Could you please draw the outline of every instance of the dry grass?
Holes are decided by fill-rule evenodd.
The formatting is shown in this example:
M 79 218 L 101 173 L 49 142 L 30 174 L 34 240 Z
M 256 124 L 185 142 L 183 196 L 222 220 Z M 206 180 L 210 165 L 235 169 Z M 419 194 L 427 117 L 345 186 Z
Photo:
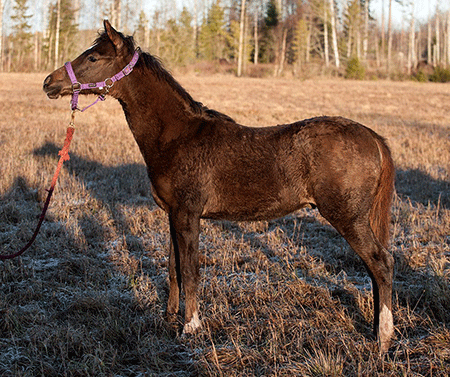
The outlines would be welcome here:
M 450 85 L 326 80 L 309 81 L 182 76 L 179 81 L 199 100 L 247 125 L 272 125 L 324 114 L 345 116 L 360 121 L 388 138 L 397 168 L 397 195 L 394 207 L 392 248 L 396 261 L 394 312 L 397 337 L 389 354 L 382 361 L 376 356 L 376 345 L 370 335 L 373 310 L 369 280 L 360 260 L 317 212 L 308 209 L 276 221 L 252 223 L 204 222 L 200 242 L 202 253 L 201 307 L 204 327 L 198 336 L 186 339 L 175 336 L 164 320 L 163 313 L 168 294 L 167 273 L 168 228 L 166 215 L 156 207 L 149 194 L 147 172 L 118 104 L 111 99 L 76 117 L 77 129 L 72 146 L 71 159 L 62 171 L 46 221 L 34 246 L 22 258 L 0 264 L 0 375 L 11 376 L 253 376 L 448 376 L 450 369 Z M 69 117 L 68 100 L 48 101 L 40 88 L 45 75 L 0 74 L 0 245 L 2 252 L 19 249 L 31 235 L 55 166 Z

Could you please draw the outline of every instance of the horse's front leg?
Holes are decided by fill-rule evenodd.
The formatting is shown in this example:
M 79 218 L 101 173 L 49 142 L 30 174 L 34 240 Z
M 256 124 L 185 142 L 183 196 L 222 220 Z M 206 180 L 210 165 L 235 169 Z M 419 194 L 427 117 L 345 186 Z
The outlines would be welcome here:
M 198 311 L 197 294 L 197 290 L 199 279 L 199 253 L 198 249 L 199 239 L 200 217 L 192 212 L 186 211 L 176 211 L 169 216 L 170 222 L 172 245 L 169 272 L 171 276 L 170 281 L 170 289 L 168 307 L 168 314 L 175 314 L 178 310 L 179 293 L 181 286 L 185 294 L 185 322 L 183 330 L 183 334 L 193 334 L 201 325 Z
M 179 265 L 180 267 L 179 256 L 179 252 L 175 253 L 173 238 L 174 237 L 172 227 L 171 225 L 170 251 L 169 258 L 169 296 L 167 306 L 166 314 L 167 320 L 171 323 L 175 323 L 177 320 L 177 316 L 179 309 L 179 300 L 181 284 L 181 279 Z

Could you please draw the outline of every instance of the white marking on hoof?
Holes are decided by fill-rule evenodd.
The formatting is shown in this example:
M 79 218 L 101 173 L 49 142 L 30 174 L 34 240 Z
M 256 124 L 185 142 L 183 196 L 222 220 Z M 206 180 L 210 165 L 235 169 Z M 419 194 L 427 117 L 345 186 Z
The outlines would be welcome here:
M 201 327 L 201 322 L 199 318 L 198 313 L 199 312 L 195 311 L 190 321 L 184 325 L 182 335 L 193 334 Z
M 382 309 L 380 314 L 379 327 L 379 331 L 378 338 L 379 336 L 380 353 L 384 353 L 388 351 L 390 345 L 390 341 L 394 333 L 393 318 L 392 312 L 384 305 Z

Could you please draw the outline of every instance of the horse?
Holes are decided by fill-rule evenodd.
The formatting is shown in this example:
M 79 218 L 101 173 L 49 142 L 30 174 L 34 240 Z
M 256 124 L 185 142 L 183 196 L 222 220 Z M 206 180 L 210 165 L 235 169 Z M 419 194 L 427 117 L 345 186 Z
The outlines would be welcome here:
M 106 19 L 103 28 L 92 46 L 70 63 L 73 75 L 72 79 L 64 65 L 44 78 L 43 90 L 51 100 L 72 93 L 110 95 L 121 103 L 128 124 L 146 163 L 153 199 L 168 215 L 170 234 L 169 267 L 169 294 L 166 311 L 166 319 L 173 323 L 178 316 L 181 290 L 185 292 L 185 309 L 182 335 L 193 334 L 201 327 L 197 297 L 199 278 L 199 236 L 201 219 L 240 221 L 268 220 L 282 217 L 306 206 L 317 208 L 320 213 L 343 237 L 362 260 L 372 280 L 374 308 L 373 327 L 381 355 L 388 350 L 393 336 L 392 293 L 394 257 L 388 252 L 390 216 L 394 187 L 395 171 L 391 154 L 385 139 L 366 126 L 342 117 L 317 117 L 288 124 L 256 128 L 240 125 L 231 118 L 194 100 L 163 66 L 159 59 L 136 48 L 133 38 L 115 30 Z M 120 81 L 112 80 L 123 67 L 128 67 L 133 58 L 133 70 L 127 69 Z M 84 84 L 101 80 L 102 85 Z

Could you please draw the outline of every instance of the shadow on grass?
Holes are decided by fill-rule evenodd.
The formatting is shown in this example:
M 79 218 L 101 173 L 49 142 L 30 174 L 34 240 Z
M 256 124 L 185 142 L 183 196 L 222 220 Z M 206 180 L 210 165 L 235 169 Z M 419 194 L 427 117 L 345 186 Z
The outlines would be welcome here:
M 63 167 L 84 186 L 90 197 L 95 199 L 104 212 L 107 221 L 94 211 L 77 212 L 77 225 L 69 230 L 64 221 L 48 214 L 34 245 L 25 256 L 0 265 L 0 375 L 108 375 L 112 374 L 137 375 L 140 369 L 150 374 L 171 373 L 182 376 L 198 375 L 199 367 L 193 362 L 190 349 L 172 335 L 163 318 L 158 292 L 141 305 L 135 287 L 142 281 L 150 281 L 138 266 L 144 247 L 140 237 L 129 237 L 130 229 L 128 208 L 137 211 L 141 207 L 155 209 L 145 167 L 139 164 L 131 164 L 114 167 L 109 167 L 70 153 L 71 159 Z M 2 253 L 23 246 L 33 231 L 42 204 L 36 188 L 32 187 L 20 176 L 0 199 L 0 242 Z M 56 167 L 59 147 L 49 143 L 34 151 L 34 156 L 54 158 Z M 116 237 L 125 239 L 123 247 L 113 248 L 110 264 L 104 262 L 105 242 Z M 148 258 L 145 263 L 155 281 L 148 283 L 150 293 L 165 283 L 158 283 L 158 266 Z M 119 274 L 113 272 L 115 268 L 114 256 L 135 265 L 128 274 L 118 268 Z M 76 232 L 75 228 L 81 229 L 82 236 Z M 27 373 L 18 373 L 24 370 L 25 360 Z M 111 238 L 111 227 L 116 235 Z M 8 354 L 18 355 L 9 359 Z
M 130 233 L 129 225 L 124 214 L 120 210 L 119 206 L 130 206 L 134 207 L 145 206 L 151 210 L 157 208 L 150 194 L 150 187 L 146 167 L 142 164 L 135 163 L 109 167 L 98 162 L 86 159 L 71 152 L 69 161 L 65 163 L 64 168 L 73 176 L 80 181 L 92 197 L 99 201 L 101 207 L 108 209 L 116 231 L 125 235 Z M 94 216 L 87 216 L 79 223 L 90 242 L 104 242 L 103 232 L 99 223 Z M 43 157 L 50 156 L 54 157 L 56 162 L 59 149 L 54 143 L 47 143 L 34 151 L 34 155 Z M 135 248 L 144 251 L 142 243 L 138 245 L 135 237 L 132 242 Z
M 397 192 L 403 199 L 408 198 L 413 202 L 416 202 L 425 205 L 431 204 L 437 207 L 450 209 L 450 181 L 432 179 L 429 175 L 418 169 L 412 169 L 410 170 L 397 170 L 396 177 L 396 188 Z
M 107 285 L 111 278 L 110 267 L 105 268 L 100 258 L 83 254 L 82 245 L 78 245 L 74 236 L 67 233 L 62 223 L 57 222 L 46 228 L 38 247 L 44 247 L 52 257 L 57 258 L 60 250 L 52 250 L 66 244 L 68 249 L 63 251 L 64 259 L 47 271 L 43 283 L 36 285 L 29 280 L 36 280 L 45 262 L 37 249 L 33 254 L 42 258 L 29 275 L 19 274 L 15 278 L 6 271 L 2 272 L 3 282 L 16 283 L 17 287 L 4 289 L 5 303 L 17 308 L 39 302 L 39 294 L 48 301 L 46 308 L 51 314 L 46 319 L 50 324 L 61 328 L 59 336 L 55 335 L 57 331 L 39 323 L 34 329 L 29 348 L 33 351 L 44 354 L 48 360 L 35 365 L 36 370 L 53 369 L 59 373 L 58 357 L 46 355 L 47 350 L 38 344 L 49 344 L 49 339 L 60 343 L 59 347 L 68 342 L 72 359 L 81 363 L 87 354 L 97 354 L 118 366 L 107 369 L 108 373 L 124 367 L 132 369 L 142 367 L 155 372 L 168 371 L 182 375 L 196 375 L 200 372 L 207 374 L 201 363 L 193 365 L 191 350 L 177 339 L 170 339 L 159 311 L 160 307 L 154 304 L 144 311 L 136 302 L 137 298 L 112 297 L 89 293 L 88 289 L 101 291 L 101 284 Z M 274 221 L 270 221 L 263 232 L 249 231 L 238 223 L 221 222 L 221 238 L 227 230 L 238 240 L 242 239 L 253 250 L 260 250 L 270 262 L 285 268 L 286 264 L 276 246 L 271 246 L 260 234 L 281 231 L 287 239 L 304 248 L 305 255 L 295 255 L 296 268 L 308 284 L 324 286 L 351 314 L 355 329 L 365 337 L 372 339 L 371 326 L 359 308 L 356 294 L 336 284 L 335 280 L 324 274 L 314 283 L 314 272 L 307 273 L 308 264 L 301 261 L 306 255 L 321 261 L 329 275 L 337 275 L 342 270 L 367 275 L 364 267 L 357 256 L 349 249 L 341 236 L 329 226 L 317 221 L 314 216 L 303 213 Z M 85 186 L 89 194 L 109 210 L 108 214 L 117 229 L 126 236 L 130 233 L 130 227 L 121 207 L 148 206 L 152 209 L 156 207 L 149 195 L 150 191 L 145 165 L 131 164 L 115 167 L 109 167 L 71 153 L 71 160 L 65 164 L 65 169 Z M 429 182 L 431 189 L 418 195 L 418 191 L 429 177 L 419 172 L 399 172 L 397 188 L 398 192 L 414 201 L 429 201 L 434 204 L 440 200 L 441 206 L 448 206 L 448 201 L 440 191 L 448 188 L 448 182 Z M 25 200 L 27 204 L 33 203 L 33 210 L 27 210 L 26 220 L 33 220 L 32 212 L 38 205 L 38 197 L 35 189 L 29 187 L 25 180 L 18 178 L 9 192 L 1 198 L 2 202 Z M 95 213 L 88 213 L 78 221 L 88 243 L 99 243 L 100 250 L 108 231 L 97 218 Z M 399 306 L 427 309 L 423 294 L 412 295 L 404 288 L 398 292 Z M 426 280 L 431 293 L 439 282 L 430 274 L 421 274 L 411 269 L 403 269 L 405 283 Z M 11 205 L 0 212 L 0 226 L 19 223 L 23 212 Z M 59 148 L 49 142 L 34 152 L 36 156 L 52 156 L 56 161 Z M 79 290 L 65 304 L 59 294 L 63 289 L 68 290 L 72 285 Z M 5 335 L 11 333 L 9 321 L 0 317 L 0 331 L 6 330 Z M 133 252 L 142 255 L 144 246 L 139 238 Z M 159 266 L 152 266 L 149 274 L 157 275 Z M 24 282 L 31 284 L 31 292 L 22 288 Z M 326 252 L 327 244 L 335 245 L 331 253 Z M 43 288 L 54 291 L 58 294 L 49 296 Z M 223 344 L 233 341 L 224 335 Z M 19 332 L 14 334 L 26 345 Z M 93 337 L 93 343 L 88 344 L 84 341 Z M 411 329 L 410 336 L 419 330 Z M 14 309 L 19 316 L 22 309 Z M 25 320 L 32 322 L 32 318 L 25 316 Z M 135 277 L 125 276 L 132 282 Z M 23 322 L 22 327 L 27 330 L 27 324 Z M 210 222 L 217 227 L 220 222 Z M 310 238 L 310 232 L 318 236 Z M 256 347 L 265 347 L 263 343 Z M 35 362 L 39 355 L 34 355 Z

